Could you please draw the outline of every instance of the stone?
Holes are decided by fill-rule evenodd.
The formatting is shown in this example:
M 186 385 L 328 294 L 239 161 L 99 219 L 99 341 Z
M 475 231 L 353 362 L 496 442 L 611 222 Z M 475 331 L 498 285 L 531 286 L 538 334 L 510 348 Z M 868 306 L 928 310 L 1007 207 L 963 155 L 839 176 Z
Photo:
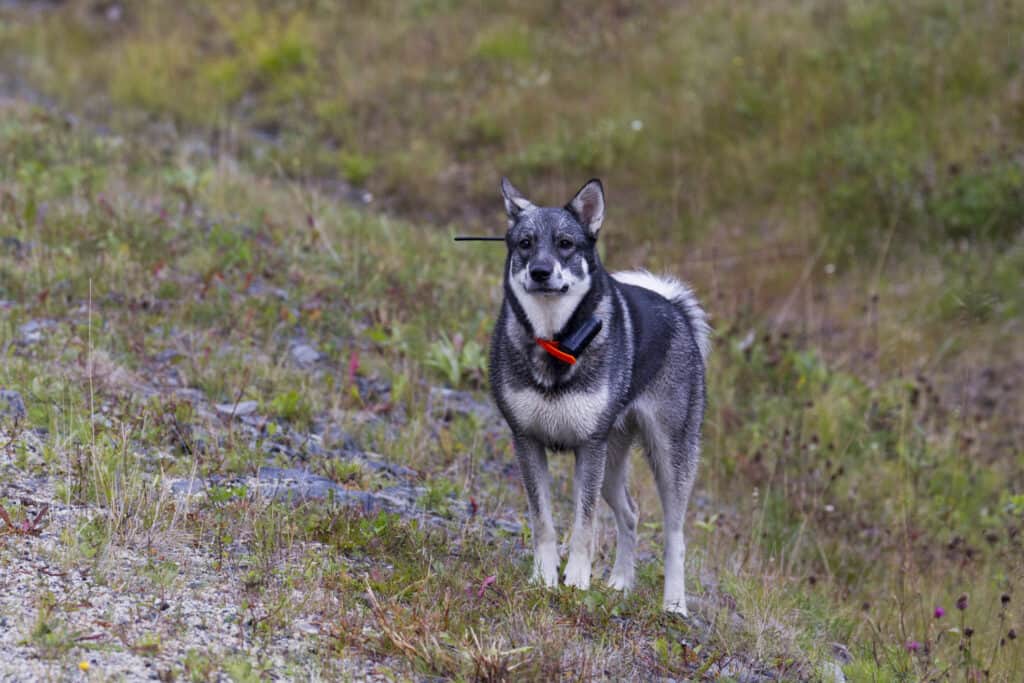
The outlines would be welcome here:
M 257 401 L 242 401 L 237 403 L 227 403 L 215 405 L 216 411 L 222 415 L 239 417 L 249 415 L 253 413 L 258 409 L 259 405 Z
M 27 411 L 26 406 L 19 392 L 12 390 L 5 390 L 0 390 L 0 416 L 5 417 L 9 417 L 17 421 L 24 419 L 27 415 Z
M 48 325 L 43 321 L 33 320 L 19 326 L 18 331 L 18 345 L 26 346 L 43 341 L 44 336 L 44 331 Z
M 303 343 L 299 343 L 292 346 L 290 350 L 290 356 L 293 362 L 300 367 L 305 368 L 313 366 L 324 358 L 322 354 L 309 344 Z

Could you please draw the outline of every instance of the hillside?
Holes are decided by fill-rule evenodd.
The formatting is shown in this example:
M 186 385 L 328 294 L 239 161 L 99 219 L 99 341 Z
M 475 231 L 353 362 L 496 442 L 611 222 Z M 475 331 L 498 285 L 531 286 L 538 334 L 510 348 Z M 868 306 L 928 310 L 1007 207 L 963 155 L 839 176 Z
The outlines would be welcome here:
M 482 3 L 181 3 L 17 2 L 0 5 L 0 498 L 0 678 L 61 680 L 455 679 L 1019 680 L 1024 670 L 1024 536 L 1024 286 L 1024 72 L 1020 64 L 1024 9 L 1019 3 L 771 3 L 597 3 L 589 11 L 530 2 L 505 15 Z M 602 176 L 610 197 L 601 248 L 608 267 L 664 269 L 694 284 L 715 325 L 702 467 L 687 526 L 690 621 L 660 614 L 660 511 L 648 471 L 637 463 L 634 489 L 642 514 L 638 589 L 626 598 L 606 589 L 545 591 L 529 584 L 529 525 L 507 430 L 485 394 L 486 347 L 500 298 L 502 246 L 451 243 L 454 232 L 501 233 L 500 172 L 545 203 L 561 202 L 589 175 Z M 571 458 L 553 458 L 559 530 L 570 526 Z M 596 577 L 608 572 L 615 527 L 604 507 Z

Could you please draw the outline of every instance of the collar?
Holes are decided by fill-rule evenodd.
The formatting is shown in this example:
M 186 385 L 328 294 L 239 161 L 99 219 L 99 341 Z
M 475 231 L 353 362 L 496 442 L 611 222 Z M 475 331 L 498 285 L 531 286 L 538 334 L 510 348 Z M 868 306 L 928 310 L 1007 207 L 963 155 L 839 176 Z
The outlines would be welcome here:
M 550 355 L 559 360 L 570 365 L 574 365 L 578 360 L 575 356 L 559 349 L 560 342 L 556 340 L 548 340 L 540 338 L 536 338 L 536 343 Z
M 577 361 L 579 356 L 593 340 L 600 331 L 603 325 L 602 321 L 595 317 L 591 317 L 578 328 L 560 341 L 536 338 L 536 343 L 550 355 L 558 360 L 573 366 Z

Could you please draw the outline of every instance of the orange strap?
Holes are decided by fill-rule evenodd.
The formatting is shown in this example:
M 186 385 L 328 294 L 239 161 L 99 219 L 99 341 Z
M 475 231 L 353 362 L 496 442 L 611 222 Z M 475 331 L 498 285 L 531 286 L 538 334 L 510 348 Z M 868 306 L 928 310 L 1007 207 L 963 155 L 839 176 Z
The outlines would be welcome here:
M 557 359 L 574 366 L 577 360 L 575 357 L 559 349 L 559 342 L 554 340 L 548 340 L 537 338 L 536 340 L 537 344 L 543 348 L 546 352 Z

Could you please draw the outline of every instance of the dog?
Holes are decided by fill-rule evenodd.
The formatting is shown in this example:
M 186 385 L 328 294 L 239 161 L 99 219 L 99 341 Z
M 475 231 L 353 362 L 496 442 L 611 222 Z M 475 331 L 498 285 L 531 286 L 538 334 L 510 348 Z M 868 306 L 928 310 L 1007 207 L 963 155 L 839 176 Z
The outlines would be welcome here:
M 617 528 L 615 559 L 608 585 L 626 592 L 634 586 L 638 512 L 627 489 L 630 447 L 639 440 L 655 478 L 664 514 L 664 610 L 686 616 L 684 516 L 697 471 L 705 402 L 705 371 L 711 335 L 706 313 L 690 288 L 678 280 L 639 270 L 610 273 L 603 268 L 596 246 L 606 207 L 601 180 L 590 179 L 563 208 L 535 206 L 504 177 L 500 185 L 508 218 L 503 302 L 492 336 L 489 370 L 492 395 L 512 431 L 514 448 L 528 499 L 533 540 L 533 579 L 547 587 L 558 586 L 560 562 L 552 513 L 547 451 L 575 451 L 574 522 L 564 574 L 565 584 L 585 591 L 590 586 L 594 551 L 594 517 L 598 491 L 613 511 Z

